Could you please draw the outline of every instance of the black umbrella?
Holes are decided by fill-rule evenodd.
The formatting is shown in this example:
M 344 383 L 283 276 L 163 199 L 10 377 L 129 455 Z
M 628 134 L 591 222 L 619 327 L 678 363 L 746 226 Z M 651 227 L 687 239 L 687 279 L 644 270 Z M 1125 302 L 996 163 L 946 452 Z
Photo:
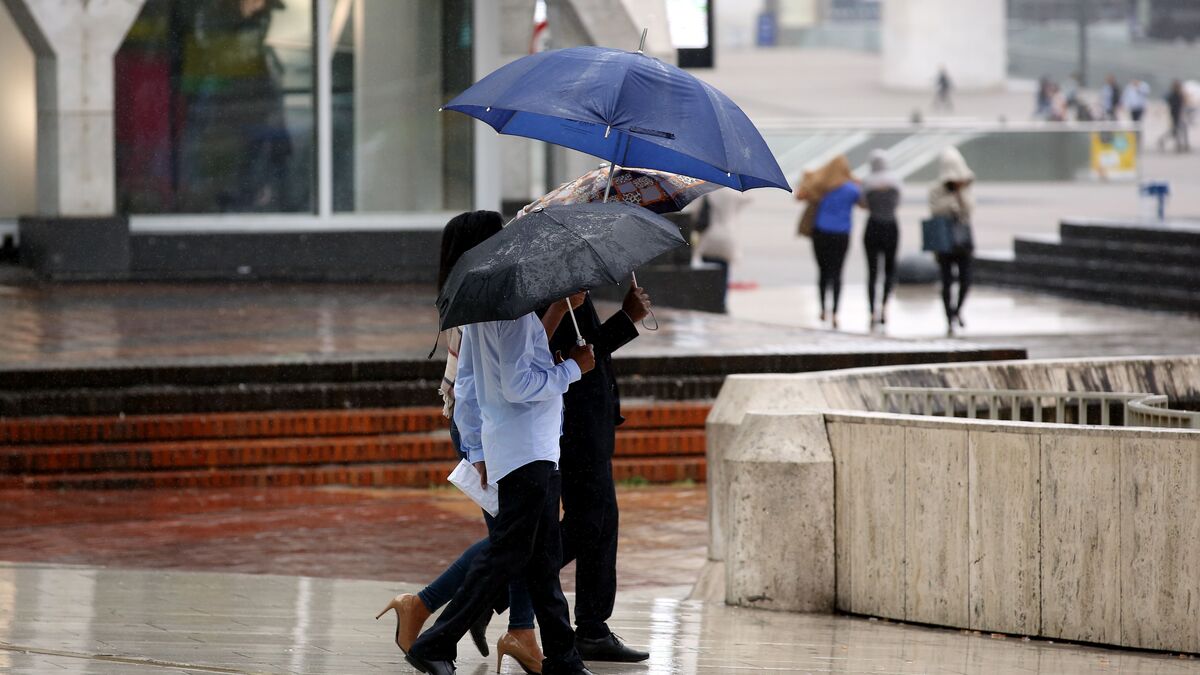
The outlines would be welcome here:
M 515 319 L 579 291 L 619 282 L 639 266 L 685 242 L 675 224 L 643 207 L 617 202 L 550 206 L 513 221 L 504 230 L 463 254 L 451 272 L 437 300 L 441 329 L 472 323 Z

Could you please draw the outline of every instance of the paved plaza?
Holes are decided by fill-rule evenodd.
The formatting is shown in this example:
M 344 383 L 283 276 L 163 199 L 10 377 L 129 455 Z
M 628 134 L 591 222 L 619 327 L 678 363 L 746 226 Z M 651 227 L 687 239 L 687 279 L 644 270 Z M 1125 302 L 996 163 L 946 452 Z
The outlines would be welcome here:
M 417 590 L 411 585 L 375 581 L 226 573 L 127 570 L 48 565 L 2 564 L 0 568 L 0 672 L 24 674 L 152 675 L 156 673 L 299 674 L 339 674 L 411 672 L 392 641 L 393 622 L 371 618 L 395 592 Z M 595 672 L 640 674 L 773 672 L 786 673 L 1033 673 L 1060 674 L 1104 672 L 1161 675 L 1195 672 L 1196 660 L 902 625 L 859 618 L 755 611 L 685 600 L 678 591 L 620 594 L 611 626 L 632 644 L 650 648 L 650 660 L 639 665 L 593 664 Z M 494 672 L 495 658 L 483 658 L 465 641 L 460 646 L 459 672 L 473 675 Z M 502 621 L 493 621 L 488 634 L 493 644 L 503 630 Z M 505 662 L 505 673 L 520 672 L 513 662 Z
M 427 583 L 486 533 L 478 508 L 453 488 L 409 489 L 334 487 L 199 489 L 186 490 L 164 489 L 92 491 L 0 490 L 0 561 L 96 566 L 100 567 L 249 573 Z M 639 591 L 672 587 L 690 588 L 705 561 L 707 534 L 705 486 L 701 485 L 643 486 L 618 486 L 621 517 L 619 572 L 623 589 Z M 573 565 L 562 575 L 564 589 L 574 589 Z
M 476 508 L 452 490 L 329 488 L 37 492 L 0 490 L 0 673 L 198 674 L 411 672 L 392 642 L 393 622 L 372 618 L 391 596 L 420 587 L 484 532 Z M 649 647 L 651 659 L 643 665 L 593 664 L 596 673 L 1094 673 L 1200 673 L 1197 659 L 909 625 L 856 617 L 753 611 L 688 598 L 705 558 L 707 500 L 704 485 L 621 486 L 621 588 L 612 627 L 632 645 Z M 1195 353 L 1200 318 L 1090 303 L 977 285 L 963 310 L 967 326 L 955 339 L 946 339 L 938 289 L 931 284 L 899 287 L 886 328 L 872 332 L 867 324 L 865 270 L 857 231 L 847 267 L 839 332 L 817 322 L 814 263 L 808 243 L 793 236 L 798 204 L 783 191 L 758 190 L 740 222 L 743 258 L 733 266 L 729 316 L 656 308 L 661 327 L 622 349 L 622 357 L 882 352 L 966 351 L 985 346 L 1024 348 L 1033 357 Z M 379 284 L 40 284 L 0 269 L 0 369 L 184 363 L 319 362 L 323 359 L 424 359 L 437 334 L 432 287 Z M 878 56 L 816 50 L 802 55 L 781 50 L 724 55 L 709 78 L 755 117 L 905 117 L 930 95 L 884 92 L 875 84 Z M 977 235 L 982 249 L 1007 249 L 1017 233 L 1054 233 L 1060 216 L 1126 217 L 1138 213 L 1133 185 L 1094 183 L 980 185 Z M 1200 162 L 1150 151 L 1143 156 L 1146 177 L 1170 175 L 1175 187 L 1174 216 L 1200 217 Z M 1011 91 L 959 95 L 956 115 L 981 119 L 1027 119 L 1033 96 L 1018 85 Z M 901 210 L 903 254 L 916 253 L 926 185 L 909 185 Z M 496 668 L 463 641 L 459 668 L 480 675 Z M 1150 116 L 1151 135 L 1164 123 L 1161 108 Z M 492 643 L 504 628 L 499 619 L 490 626 Z M 575 581 L 569 567 L 562 582 L 569 592 Z
M 433 287 L 378 284 L 112 284 L 0 285 L 0 312 L 6 317 L 0 326 L 0 367 L 70 367 L 94 364 L 129 364 L 269 361 L 370 358 L 425 359 L 438 333 Z M 876 336 L 840 334 L 807 328 L 768 327 L 756 322 L 700 312 L 660 308 L 655 310 L 659 328 L 653 331 L 642 328 L 642 336 L 617 353 L 621 358 L 684 355 L 743 355 L 789 353 L 827 354 L 880 351 L 963 351 L 977 348 L 975 344 L 952 340 L 907 340 Z M 616 305 L 601 303 L 600 312 L 606 316 L 617 310 Z

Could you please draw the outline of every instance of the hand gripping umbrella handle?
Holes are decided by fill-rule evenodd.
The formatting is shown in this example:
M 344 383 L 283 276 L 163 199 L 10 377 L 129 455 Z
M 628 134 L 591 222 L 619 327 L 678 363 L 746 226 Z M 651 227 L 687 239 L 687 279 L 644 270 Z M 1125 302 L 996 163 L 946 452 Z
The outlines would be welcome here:
M 576 346 L 584 346 L 587 344 L 584 338 L 582 337 L 577 320 L 574 314 L 569 297 L 563 301 L 567 303 L 569 313 L 577 335 Z

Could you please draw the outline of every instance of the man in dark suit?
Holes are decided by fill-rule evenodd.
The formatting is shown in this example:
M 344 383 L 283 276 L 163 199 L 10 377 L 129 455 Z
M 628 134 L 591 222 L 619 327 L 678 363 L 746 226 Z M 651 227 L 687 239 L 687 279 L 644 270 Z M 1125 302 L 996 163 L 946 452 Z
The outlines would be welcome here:
M 644 661 L 650 654 L 626 647 L 606 624 L 613 611 L 616 592 L 616 564 L 619 515 L 612 469 L 616 426 L 623 422 L 611 354 L 638 336 L 636 324 L 648 315 L 651 301 L 645 290 L 631 285 L 620 310 L 602 323 L 589 296 L 575 312 L 581 334 L 595 349 L 595 368 L 572 385 L 564 396 L 564 418 L 560 462 L 563 515 L 561 526 L 564 565 L 576 560 L 576 645 L 583 660 L 630 662 Z M 575 326 L 568 316 L 562 321 L 550 340 L 551 353 L 569 354 L 576 341 Z

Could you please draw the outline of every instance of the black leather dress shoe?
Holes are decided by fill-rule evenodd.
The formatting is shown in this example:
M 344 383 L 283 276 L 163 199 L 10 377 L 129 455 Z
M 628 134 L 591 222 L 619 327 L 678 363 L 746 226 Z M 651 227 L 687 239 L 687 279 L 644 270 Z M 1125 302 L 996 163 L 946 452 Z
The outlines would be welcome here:
M 404 656 L 407 662 L 420 672 L 430 675 L 454 675 L 456 669 L 453 661 L 446 661 L 426 660 L 414 655 L 410 652 Z
M 588 661 L 624 662 L 628 663 L 644 661 L 649 658 L 649 653 L 636 650 L 624 645 L 615 634 L 611 633 L 604 638 L 592 639 L 576 636 L 575 645 L 582 659 Z

